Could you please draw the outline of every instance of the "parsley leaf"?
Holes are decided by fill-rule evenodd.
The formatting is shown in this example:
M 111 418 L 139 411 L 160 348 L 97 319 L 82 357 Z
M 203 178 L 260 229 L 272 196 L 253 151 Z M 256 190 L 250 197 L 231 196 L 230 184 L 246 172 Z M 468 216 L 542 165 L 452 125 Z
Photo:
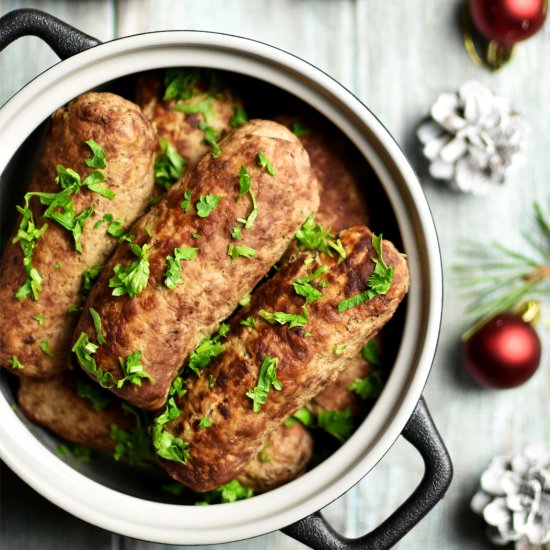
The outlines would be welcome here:
M 72 351 L 76 354 L 78 362 L 83 369 L 95 378 L 102 387 L 109 389 L 116 385 L 116 381 L 110 372 L 105 372 L 98 368 L 94 359 L 93 355 L 97 350 L 99 346 L 89 341 L 88 335 L 82 331 L 79 337 L 72 348 Z
M 243 196 L 250 190 L 251 183 L 251 179 L 245 166 L 241 164 L 239 175 L 239 186 L 240 184 L 239 195 L 237 201 Z
M 253 316 L 250 316 L 240 322 L 240 324 L 246 326 L 254 328 L 255 326 L 255 321 Z
M 39 342 L 39 347 L 43 353 L 50 357 L 54 357 L 53 353 L 50 348 L 49 343 L 47 340 L 43 340 Z
M 87 399 L 91 402 L 92 406 L 96 412 L 100 412 L 106 408 L 111 401 L 111 395 L 107 392 L 104 391 L 96 385 L 90 384 L 79 377 L 76 379 L 77 385 L 77 392 L 80 397 Z
M 180 206 L 184 211 L 187 215 L 189 212 L 190 207 L 191 203 L 191 191 L 187 189 L 187 190 L 184 191 L 184 199 L 180 204 Z
M 246 220 L 238 218 L 240 219 L 236 220 L 244 224 L 245 228 L 248 229 L 252 226 L 258 214 L 258 209 L 256 200 L 255 195 L 251 188 L 251 179 L 245 166 L 241 164 L 239 175 L 239 182 L 240 186 L 238 201 L 241 197 L 247 193 L 249 193 L 251 198 L 253 208 L 251 212 Z
M 38 324 L 42 326 L 45 324 L 45 320 L 44 316 L 40 315 L 36 315 L 34 318 L 38 323 Z
M 253 412 L 258 412 L 261 410 L 261 406 L 266 402 L 271 386 L 279 392 L 282 388 L 281 384 L 276 375 L 276 370 L 278 363 L 278 358 L 267 355 L 266 354 L 260 367 L 258 383 L 254 388 L 246 392 L 246 396 L 253 400 Z
M 81 285 L 80 292 L 83 296 L 87 296 L 92 287 L 94 283 L 98 278 L 101 273 L 103 268 L 100 264 L 96 266 L 93 266 L 85 270 L 82 275 L 82 281 Z
M 292 123 L 292 125 L 291 130 L 294 135 L 299 138 L 309 133 L 309 131 L 305 125 L 301 122 L 297 120 Z
M 130 243 L 130 247 L 135 256 L 139 258 L 139 261 L 134 262 L 128 266 L 124 266 L 121 264 L 117 264 L 114 269 L 114 276 L 109 279 L 109 287 L 114 288 L 112 296 L 122 296 L 126 294 L 133 298 L 143 291 L 147 284 L 149 276 L 149 262 L 147 256 L 148 245 L 146 243 L 141 247 L 136 244 Z
M 353 420 L 350 416 L 352 410 L 348 407 L 342 411 L 333 411 L 329 410 L 320 412 L 317 417 L 317 426 L 323 429 L 328 433 L 337 439 L 342 442 L 349 438 L 353 430 Z
M 117 381 L 117 388 L 122 388 L 125 383 L 129 382 L 140 387 L 142 383 L 142 379 L 146 379 L 154 382 L 154 379 L 144 369 L 143 365 L 141 364 L 142 352 L 138 350 L 130 355 L 126 358 L 119 357 L 120 366 L 124 377 Z
M 378 353 L 376 340 L 377 339 L 373 338 L 366 343 L 362 349 L 362 355 L 364 359 L 372 365 L 377 366 L 381 366 L 381 361 L 380 357 Z
M 367 289 L 363 292 L 341 301 L 338 305 L 338 311 L 341 313 L 349 309 L 357 306 L 373 298 L 378 295 L 383 295 L 387 293 L 393 281 L 394 273 L 394 268 L 389 268 L 385 263 L 382 256 L 382 234 L 378 237 L 373 234 L 371 242 L 379 258 L 371 258 L 376 265 L 367 282 Z
M 189 247 L 187 248 L 174 248 L 174 256 L 166 256 L 168 266 L 165 272 L 165 278 L 164 283 L 169 289 L 173 289 L 182 281 L 181 268 L 181 260 L 190 260 L 195 259 L 198 249 Z
M 203 506 L 211 504 L 219 500 L 222 503 L 227 503 L 250 498 L 255 494 L 252 489 L 243 485 L 237 480 L 233 480 L 228 483 L 217 488 L 212 491 L 203 494 L 204 500 L 194 504 Z
M 313 250 L 317 250 L 326 254 L 330 257 L 333 257 L 333 251 L 336 251 L 340 257 L 340 261 L 346 257 L 346 253 L 340 240 L 335 238 L 329 231 L 325 231 L 320 224 L 314 224 L 314 212 L 306 220 L 301 227 L 296 233 L 295 237 L 298 242 L 307 249 Z
M 208 96 L 193 102 L 183 102 L 179 101 L 173 106 L 173 110 L 187 114 L 201 114 L 203 117 L 205 122 L 207 122 L 209 118 L 215 118 L 215 113 L 212 102 L 213 98 Z
M 153 444 L 158 455 L 166 460 L 170 460 L 185 464 L 189 456 L 189 443 L 175 436 L 165 429 L 165 425 L 179 416 L 181 412 L 175 401 L 174 397 L 170 397 L 163 413 L 154 419 L 153 430 Z
M 165 90 L 163 98 L 165 100 L 175 99 L 184 100 L 191 98 L 195 93 L 197 84 L 201 77 L 200 70 L 195 68 L 171 68 L 166 71 L 164 80 Z
M 157 157 L 154 164 L 154 179 L 156 184 L 162 186 L 166 192 L 180 178 L 184 171 L 185 167 L 185 160 L 170 143 L 166 138 L 160 138 L 159 143 L 162 152 Z
M 106 158 L 105 153 L 103 148 L 92 139 L 90 139 L 85 142 L 90 148 L 93 154 L 93 159 L 85 159 L 85 164 L 89 167 L 101 169 L 106 169 Z
M 233 226 L 231 235 L 233 239 L 235 239 L 236 240 L 241 238 L 242 236 L 241 230 L 241 226 L 237 225 L 235 226 Z
M 42 289 L 42 285 L 43 278 L 36 269 L 32 265 L 32 255 L 39 239 L 47 229 L 47 223 L 40 228 L 36 228 L 33 215 L 29 207 L 29 195 L 25 195 L 25 207 L 16 206 L 22 217 L 16 236 L 11 240 L 15 245 L 18 241 L 23 254 L 23 263 L 26 273 L 26 281 L 17 291 L 15 296 L 19 300 L 32 296 L 34 300 L 38 300 L 39 293 Z
M 313 425 L 314 421 L 314 416 L 305 406 L 297 411 L 283 423 L 285 427 L 293 426 L 297 421 L 301 422 L 304 426 L 309 427 Z
M 126 234 L 126 230 L 121 228 L 124 223 L 124 219 L 115 220 L 112 214 L 106 213 L 102 219 L 98 220 L 94 226 L 94 229 L 100 228 L 103 224 L 108 223 L 107 229 L 107 233 L 114 237 L 119 238 Z
M 249 119 L 249 118 L 244 108 L 240 106 L 235 106 L 232 118 L 230 120 L 230 126 L 233 128 L 237 128 L 245 124 Z
M 275 171 L 272 164 L 261 151 L 258 154 L 258 165 L 266 170 L 268 174 L 272 175 L 270 176 L 275 176 Z
M 217 207 L 221 199 L 220 195 L 211 194 L 207 194 L 209 195 L 199 197 L 199 200 L 196 204 L 197 216 L 204 218 L 209 216 L 212 211 Z
M 111 439 L 117 443 L 113 457 L 118 461 L 126 454 L 130 464 L 141 466 L 145 465 L 154 461 L 154 454 L 151 448 L 151 438 L 148 430 L 148 426 L 143 421 L 140 413 L 132 407 L 126 403 L 122 403 L 122 407 L 125 413 L 133 416 L 135 420 L 135 424 L 131 431 L 127 432 L 122 428 L 115 424 L 111 424 Z
M 13 355 L 8 361 L 9 363 L 12 368 L 12 369 L 19 370 L 23 370 L 24 366 L 20 361 L 17 356 Z
M 261 309 L 258 313 L 260 317 L 261 317 L 271 324 L 279 323 L 280 325 L 289 324 L 289 328 L 302 327 L 306 325 L 310 319 L 310 318 L 308 313 L 304 305 L 302 314 L 294 314 L 282 312 L 271 312 Z
M 360 378 L 354 379 L 348 387 L 348 390 L 357 394 L 364 400 L 371 399 L 377 399 L 381 393 L 384 386 L 384 380 L 380 370 L 374 370 L 364 378 Z
M 214 389 L 215 381 L 213 375 L 209 374 L 208 376 L 209 384 L 209 388 L 210 390 Z
M 96 332 L 98 344 L 101 345 L 105 344 L 106 342 L 104 337 L 102 331 L 101 319 L 99 313 L 93 308 L 89 308 L 89 311 L 92 317 L 94 325 Z
M 237 245 L 229 244 L 228 249 L 228 255 L 231 256 L 233 262 L 237 257 L 241 256 L 246 258 L 250 258 L 256 255 L 256 250 L 247 246 L 241 245 Z
M 333 347 L 333 351 L 336 356 L 340 355 L 344 353 L 348 346 L 348 344 L 335 344 Z
M 313 280 L 323 274 L 328 270 L 328 266 L 322 266 L 315 271 L 315 272 L 304 278 L 298 278 L 293 281 L 293 286 L 296 293 L 297 294 L 306 298 L 306 304 L 310 304 L 323 297 L 323 293 L 310 284 Z
M 226 336 L 230 325 L 223 323 L 220 326 L 219 332 L 211 338 L 205 338 L 201 341 L 196 349 L 190 355 L 188 366 L 197 376 L 201 376 L 199 369 L 202 369 L 209 365 L 213 358 L 221 354 L 225 350 L 224 345 L 220 342 L 221 338 Z
M 211 156 L 213 160 L 219 157 L 221 153 L 221 149 L 217 141 L 219 136 L 215 129 L 201 120 L 198 124 L 198 128 L 203 132 L 204 136 L 204 141 L 211 146 L 212 150 Z
M 246 295 L 242 297 L 239 301 L 239 305 L 240 305 L 243 307 L 245 307 L 249 305 L 252 301 L 252 295 L 250 294 L 246 294 Z
M 212 420 L 207 416 L 203 416 L 205 417 L 202 417 L 199 423 L 199 428 L 202 429 L 206 429 L 212 426 Z

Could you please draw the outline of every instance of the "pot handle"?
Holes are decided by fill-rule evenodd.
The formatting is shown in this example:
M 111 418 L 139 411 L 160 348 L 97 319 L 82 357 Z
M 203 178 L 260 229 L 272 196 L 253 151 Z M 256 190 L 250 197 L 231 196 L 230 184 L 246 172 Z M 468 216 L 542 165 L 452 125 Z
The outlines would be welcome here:
M 34 35 L 45 41 L 62 60 L 100 44 L 99 40 L 84 33 L 68 24 L 45 12 L 35 9 L 26 8 L 11 11 L 0 18 L 0 52 L 13 41 L 23 36 Z
M 402 434 L 420 453 L 424 461 L 425 469 L 423 479 L 409 498 L 389 517 L 379 526 L 369 533 L 356 539 L 345 538 L 331 527 L 321 513 L 317 512 L 281 530 L 287 535 L 315 549 L 322 550 L 383 550 L 391 547 L 424 517 L 444 495 L 452 480 L 452 465 L 449 455 L 430 415 L 424 399 L 420 399 Z

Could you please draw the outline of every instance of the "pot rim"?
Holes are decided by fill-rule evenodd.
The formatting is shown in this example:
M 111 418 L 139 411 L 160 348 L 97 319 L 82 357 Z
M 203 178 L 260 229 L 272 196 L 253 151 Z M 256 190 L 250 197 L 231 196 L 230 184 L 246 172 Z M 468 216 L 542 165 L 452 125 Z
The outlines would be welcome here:
M 253 537 L 282 528 L 322 508 L 340 496 L 360 480 L 380 460 L 400 434 L 417 404 L 428 376 L 436 348 L 442 309 L 442 271 L 436 232 L 426 200 L 416 176 L 396 143 L 380 122 L 359 99 L 325 73 L 303 60 L 283 50 L 249 39 L 225 34 L 201 31 L 159 31 L 121 38 L 102 44 L 55 65 L 31 81 L 0 109 L 0 174 L 17 149 L 35 127 L 59 107 L 81 93 L 118 77 L 155 68 L 175 66 L 203 66 L 245 74 L 271 83 L 305 101 L 338 126 L 363 154 L 375 172 L 388 197 L 396 216 L 411 274 L 411 285 L 401 346 L 386 387 L 368 417 L 342 447 L 317 467 L 291 483 L 254 498 L 229 504 L 198 507 L 167 504 L 143 500 L 112 490 L 77 472 L 48 450 L 28 430 L 5 399 L 0 399 L 0 456 L 11 469 L 47 499 L 82 519 L 105 529 L 135 538 L 170 544 L 212 544 Z

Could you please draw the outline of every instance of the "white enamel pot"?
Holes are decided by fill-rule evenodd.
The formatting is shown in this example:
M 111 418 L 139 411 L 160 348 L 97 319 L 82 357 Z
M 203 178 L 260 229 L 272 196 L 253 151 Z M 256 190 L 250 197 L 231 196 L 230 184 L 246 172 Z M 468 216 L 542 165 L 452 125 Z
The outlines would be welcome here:
M 380 190 L 410 264 L 411 286 L 404 311 L 395 360 L 389 380 L 370 414 L 346 443 L 322 463 L 298 479 L 268 493 L 239 502 L 205 507 L 185 506 L 162 501 L 130 487 L 132 479 L 114 479 L 120 471 L 111 466 L 85 469 L 65 463 L 54 453 L 47 435 L 30 425 L 11 406 L 15 397 L 4 376 L 0 396 L 0 458 L 21 478 L 50 501 L 78 517 L 101 528 L 135 538 L 170 544 L 212 544 L 244 539 L 280 529 L 313 548 L 389 548 L 406 533 L 443 497 L 452 477 L 452 464 L 421 396 L 434 357 L 442 312 L 442 274 L 438 244 L 432 217 L 417 178 L 395 141 L 371 112 L 356 97 L 323 72 L 295 56 L 259 42 L 224 34 L 190 31 L 166 31 L 126 37 L 103 44 L 41 11 L 19 9 L 0 18 L 0 50 L 19 36 L 31 34 L 42 37 L 63 60 L 30 82 L 0 109 L 0 199 L 14 211 L 14 163 L 20 166 L 30 139 L 40 133 L 40 124 L 62 105 L 83 92 L 139 71 L 172 66 L 197 66 L 227 70 L 268 83 L 304 101 L 334 123 L 349 138 L 376 174 Z M 332 530 L 319 511 L 362 479 L 379 461 L 401 434 L 421 453 L 425 463 L 425 476 L 408 500 L 377 528 L 359 539 L 347 539 Z

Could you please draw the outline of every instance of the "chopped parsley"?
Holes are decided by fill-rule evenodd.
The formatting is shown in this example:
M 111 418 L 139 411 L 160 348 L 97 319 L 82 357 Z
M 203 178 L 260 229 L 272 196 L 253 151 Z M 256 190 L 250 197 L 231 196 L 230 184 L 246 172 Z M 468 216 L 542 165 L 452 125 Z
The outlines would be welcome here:
M 252 295 L 250 294 L 248 294 L 244 296 L 239 300 L 239 305 L 242 305 L 240 306 L 245 307 L 249 305 L 252 301 Z
M 365 360 L 374 366 L 381 366 L 381 360 L 378 352 L 376 339 L 374 338 L 368 341 L 362 348 L 362 355 Z
M 90 400 L 92 406 L 96 412 L 100 412 L 106 408 L 111 401 L 111 395 L 107 392 L 104 391 L 96 385 L 90 384 L 79 377 L 77 380 L 77 392 L 80 397 Z
M 191 191 L 187 189 L 184 192 L 184 199 L 180 204 L 180 206 L 184 211 L 187 215 L 189 211 L 191 203 Z
M 103 148 L 92 139 L 90 139 L 85 142 L 90 148 L 94 156 L 90 159 L 85 159 L 85 163 L 88 167 L 100 169 L 106 169 L 106 157 Z
M 258 154 L 258 165 L 264 169 L 269 175 L 274 176 L 275 176 L 275 171 L 272 164 L 266 157 L 264 153 L 260 152 Z
M 203 416 L 205 417 L 202 417 L 199 423 L 199 428 L 202 429 L 206 429 L 212 426 L 212 420 L 207 416 Z
M 33 253 L 39 239 L 47 229 L 48 225 L 44 224 L 40 229 L 35 224 L 33 214 L 29 207 L 29 197 L 27 193 L 25 196 L 25 206 L 21 207 L 17 204 L 17 209 L 22 216 L 17 233 L 11 242 L 19 244 L 23 254 L 23 263 L 26 273 L 26 280 L 22 286 L 18 289 L 15 296 L 19 301 L 31 296 L 34 300 L 38 300 L 39 293 L 42 289 L 42 285 L 43 278 L 37 270 L 32 264 L 32 259 Z
M 249 192 L 251 184 L 251 179 L 245 166 L 241 164 L 239 175 L 239 184 L 240 188 L 239 191 L 239 196 L 237 199 L 237 201 L 248 192 Z
M 20 361 L 17 356 L 12 356 L 8 361 L 12 369 L 19 370 L 23 370 L 24 366 Z
M 294 314 L 282 312 L 271 312 L 261 309 L 258 313 L 260 317 L 261 317 L 271 324 L 279 323 L 280 325 L 289 324 L 289 328 L 302 327 L 306 325 L 310 319 L 310 318 L 308 313 L 304 305 L 303 312 L 299 314 Z
M 94 308 L 90 308 L 89 311 L 92 317 L 94 325 L 96 331 L 97 341 L 100 346 L 106 343 L 105 339 L 103 335 L 102 330 L 101 319 L 99 314 Z
M 50 348 L 49 343 L 47 340 L 43 340 L 39 342 L 39 347 L 43 353 L 50 357 L 54 357 L 53 353 Z
M 333 347 L 333 351 L 335 355 L 342 355 L 347 348 L 348 346 L 348 344 L 335 344 Z
M 114 237 L 119 238 L 126 234 L 126 230 L 121 227 L 125 223 L 124 219 L 115 220 L 112 214 L 106 213 L 102 219 L 98 220 L 94 226 L 95 229 L 100 228 L 103 224 L 108 223 L 107 230 L 108 234 Z
M 227 335 L 229 329 L 229 325 L 222 323 L 220 326 L 219 333 L 210 338 L 205 338 L 201 341 L 196 349 L 190 355 L 188 366 L 198 377 L 200 373 L 199 369 L 203 369 L 209 365 L 213 358 L 221 354 L 225 349 L 220 340 Z
M 114 289 L 112 293 L 113 296 L 122 296 L 126 294 L 133 298 L 143 291 L 147 284 L 149 276 L 149 262 L 147 256 L 148 245 L 144 244 L 142 247 L 133 243 L 128 244 L 138 260 L 126 267 L 121 264 L 117 264 L 114 269 L 114 276 L 109 279 L 109 287 Z
M 299 138 L 309 133 L 309 131 L 305 125 L 301 122 L 297 120 L 292 123 L 291 130 L 294 135 Z
M 97 379 L 98 383 L 103 387 L 109 389 L 115 386 L 116 381 L 110 372 L 105 372 L 98 368 L 94 359 L 93 355 L 97 350 L 99 346 L 91 342 L 90 341 L 87 334 L 82 332 L 72 348 L 72 350 L 76 355 L 78 361 L 82 368 L 92 376 Z
M 330 257 L 333 257 L 333 250 L 340 256 L 339 262 L 347 256 L 340 239 L 336 239 L 329 231 L 325 231 L 321 225 L 314 223 L 314 212 L 306 220 L 301 227 L 296 233 L 295 237 L 299 244 L 310 250 L 317 250 L 326 254 Z
M 243 164 L 240 168 L 239 177 L 239 194 L 237 201 L 248 192 L 252 203 L 252 210 L 246 220 L 239 217 L 238 221 L 244 225 L 245 229 L 250 229 L 258 215 L 258 208 L 255 195 L 251 188 L 251 179 L 245 166 Z
M 246 326 L 254 328 L 255 326 L 255 321 L 253 316 L 250 316 L 240 322 L 240 324 Z
M 254 249 L 244 245 L 237 245 L 229 244 L 228 249 L 228 255 L 231 256 L 233 262 L 237 257 L 241 256 L 248 259 L 256 255 L 257 252 Z
M 117 381 L 117 388 L 122 388 L 125 383 L 129 382 L 140 387 L 144 378 L 154 383 L 153 377 L 146 372 L 142 364 L 141 365 L 142 352 L 139 350 L 129 355 L 127 358 L 119 357 L 120 366 L 124 377 Z
M 198 124 L 198 128 L 203 132 L 204 136 L 204 140 L 207 144 L 211 146 L 212 150 L 211 156 L 214 160 L 219 157 L 221 153 L 221 149 L 217 141 L 219 136 L 215 129 L 201 120 Z
M 259 461 L 262 463 L 269 463 L 273 461 L 273 455 L 269 453 L 269 449 L 272 447 L 267 443 L 266 442 L 260 451 L 257 456 Z
M 80 444 L 74 444 L 71 451 L 74 458 L 83 462 L 89 462 L 94 455 L 94 449 L 86 445 Z
M 242 106 L 237 106 L 234 107 L 233 117 L 230 120 L 230 126 L 233 128 L 237 128 L 243 125 L 248 122 L 249 118 L 245 110 Z
M 252 489 L 243 485 L 237 480 L 232 480 L 232 481 L 215 489 L 215 490 L 203 494 L 204 500 L 194 504 L 203 506 L 211 504 L 219 500 L 222 503 L 227 503 L 250 498 L 255 494 Z
M 285 427 L 290 427 L 298 421 L 302 424 L 307 427 L 313 426 L 315 420 L 313 414 L 305 406 L 297 411 L 283 423 Z
M 100 264 L 96 266 L 93 266 L 85 270 L 82 274 L 82 279 L 80 291 L 80 295 L 87 296 L 96 280 L 97 280 L 101 273 L 103 268 Z
M 261 410 L 261 406 L 266 402 L 271 386 L 279 392 L 282 388 L 281 384 L 277 377 L 276 370 L 278 363 L 278 358 L 267 355 L 264 358 L 260 368 L 259 375 L 258 384 L 246 393 L 246 396 L 253 400 L 253 412 L 257 413 Z
M 352 381 L 352 383 L 348 386 L 348 390 L 355 393 L 364 400 L 371 399 L 377 399 L 381 393 L 384 386 L 384 379 L 380 370 L 376 369 L 363 378 L 358 378 Z
M 194 68 L 171 68 L 166 71 L 164 80 L 165 90 L 163 98 L 165 100 L 175 99 L 178 100 L 186 100 L 192 97 L 197 90 L 197 85 L 202 76 L 200 69 Z
M 163 413 L 155 418 L 153 425 L 153 444 L 158 455 L 164 459 L 174 461 L 182 464 L 186 463 L 189 457 L 189 443 L 167 431 L 164 425 L 181 415 L 181 411 L 176 404 L 174 397 L 170 397 Z
M 298 278 L 293 281 L 293 286 L 296 293 L 297 294 L 306 298 L 306 304 L 310 304 L 323 297 L 323 293 L 310 284 L 313 280 L 325 273 L 329 268 L 326 266 L 322 266 L 307 277 L 303 278 Z M 319 282 L 320 287 L 320 281 Z
M 174 248 L 174 256 L 167 256 L 166 258 L 168 266 L 165 272 L 165 278 L 164 283 L 169 289 L 173 289 L 182 281 L 181 266 L 181 260 L 191 260 L 195 258 L 198 250 L 197 248 L 188 247 L 186 248 Z
M 193 102 L 186 101 L 184 102 L 179 101 L 173 106 L 173 110 L 187 114 L 201 114 L 203 117 L 205 122 L 207 122 L 209 118 L 215 118 L 215 112 L 213 106 L 213 98 L 208 96 Z
M 60 269 L 62 267 L 60 263 L 61 262 L 56 262 L 54 265 L 54 266 L 56 269 Z
M 199 234 L 194 233 L 193 235 L 192 233 L 192 238 L 196 239 L 197 240 L 201 238 L 201 235 Z
M 122 407 L 125 413 L 133 416 L 135 420 L 135 424 L 133 428 L 130 432 L 126 432 L 123 428 L 115 424 L 111 424 L 111 439 L 116 442 L 114 457 L 118 462 L 125 454 L 131 464 L 141 466 L 145 465 L 154 461 L 154 454 L 151 447 L 151 438 L 148 429 L 148 422 L 143 421 L 140 413 L 132 407 L 126 403 L 122 403 Z
M 235 239 L 236 240 L 241 238 L 242 236 L 241 230 L 241 226 L 237 225 L 235 226 L 233 226 L 231 235 L 233 239 Z
M 352 432 L 354 427 L 352 418 L 350 418 L 351 410 L 349 407 L 341 411 L 335 411 L 329 410 L 320 412 L 317 417 L 317 427 L 321 428 L 340 441 L 343 442 L 348 439 Z
M 389 289 L 393 281 L 394 273 L 394 268 L 390 268 L 385 264 L 382 254 L 382 235 L 378 236 L 373 234 L 371 242 L 376 252 L 378 257 L 371 260 L 375 263 L 375 269 L 371 274 L 367 282 L 367 289 L 363 292 L 341 301 L 338 305 L 338 311 L 341 313 L 349 309 L 357 306 L 373 298 L 378 295 L 385 295 Z
M 209 389 L 212 390 L 214 388 L 215 382 L 214 378 L 212 374 L 209 374 L 208 377 L 209 385 Z
M 217 207 L 221 199 L 220 195 L 209 194 L 205 196 L 200 196 L 198 201 L 196 204 L 197 216 L 204 218 L 209 216 L 212 211 Z
M 33 318 L 38 322 L 39 325 L 43 326 L 45 323 L 45 319 L 43 315 L 37 315 Z

